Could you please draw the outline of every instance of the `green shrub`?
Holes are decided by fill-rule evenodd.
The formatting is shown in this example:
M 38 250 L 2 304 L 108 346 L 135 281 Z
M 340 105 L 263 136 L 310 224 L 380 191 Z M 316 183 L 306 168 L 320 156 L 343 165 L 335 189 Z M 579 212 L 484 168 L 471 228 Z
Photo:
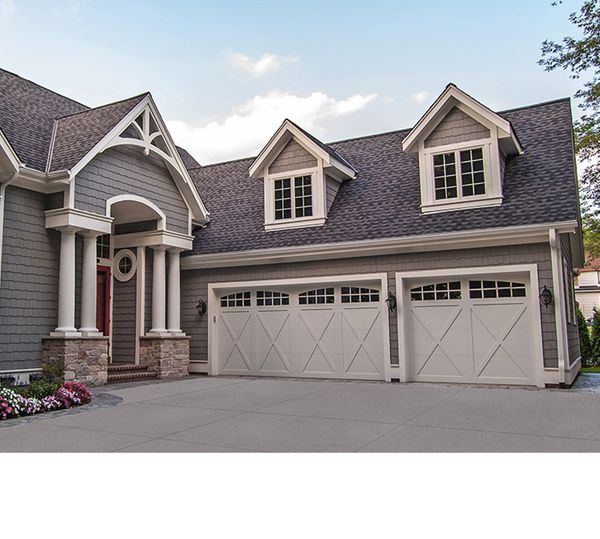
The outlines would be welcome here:
M 593 366 L 592 355 L 592 343 L 588 326 L 584 316 L 580 309 L 577 309 L 577 316 L 579 335 L 579 340 L 583 367 L 589 367 Z
M 41 399 L 54 393 L 58 388 L 60 384 L 43 380 L 32 382 L 27 386 L 12 388 L 25 398 L 30 398 Z
M 48 381 L 51 382 L 61 383 L 64 378 L 64 366 L 61 361 L 54 363 L 47 363 L 43 364 L 42 369 L 43 378 Z
M 600 310 L 594 309 L 593 321 L 592 323 L 591 346 L 591 361 L 593 366 L 600 365 Z

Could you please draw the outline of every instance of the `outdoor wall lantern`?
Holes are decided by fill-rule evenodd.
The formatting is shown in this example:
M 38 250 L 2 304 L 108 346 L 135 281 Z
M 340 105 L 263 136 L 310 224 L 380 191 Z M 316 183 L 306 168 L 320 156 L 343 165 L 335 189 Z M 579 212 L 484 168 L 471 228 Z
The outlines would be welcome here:
M 201 299 L 199 299 L 197 306 L 196 304 L 196 309 L 199 315 L 201 316 L 205 314 L 207 310 L 207 305 L 205 301 Z
M 552 303 L 553 299 L 553 295 L 550 289 L 548 289 L 545 285 L 539 297 L 541 298 L 543 304 L 546 308 Z
M 391 292 L 388 292 L 388 298 L 384 301 L 387 303 L 388 307 L 391 312 L 394 312 L 395 309 L 397 304 L 397 300 L 395 295 Z

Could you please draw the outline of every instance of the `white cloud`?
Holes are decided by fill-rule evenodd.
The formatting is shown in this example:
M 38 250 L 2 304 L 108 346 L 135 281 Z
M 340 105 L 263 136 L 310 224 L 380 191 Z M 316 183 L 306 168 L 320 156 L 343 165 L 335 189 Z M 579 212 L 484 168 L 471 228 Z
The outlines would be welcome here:
M 364 95 L 355 95 L 339 100 L 329 96 L 323 92 L 314 92 L 307 96 L 300 96 L 273 90 L 265 95 L 256 96 L 237 108 L 222 122 L 213 121 L 204 126 L 193 126 L 181 121 L 171 121 L 166 123 L 176 143 L 187 149 L 203 164 L 256 154 L 269 139 L 285 118 L 290 119 L 309 131 L 319 133 L 323 131 L 319 122 L 324 119 L 344 116 L 362 109 L 377 97 L 375 93 Z
M 16 7 L 15 0 L 0 0 L 0 22 L 8 19 L 14 14 Z
M 422 91 L 412 95 L 411 98 L 415 103 L 420 104 L 427 100 L 430 95 L 430 93 L 426 91 Z
M 270 53 L 265 53 L 257 58 L 253 58 L 238 52 L 233 52 L 227 57 L 230 64 L 239 69 L 248 73 L 257 78 L 277 70 L 285 64 L 291 64 L 298 61 L 298 57 L 288 56 L 281 56 Z

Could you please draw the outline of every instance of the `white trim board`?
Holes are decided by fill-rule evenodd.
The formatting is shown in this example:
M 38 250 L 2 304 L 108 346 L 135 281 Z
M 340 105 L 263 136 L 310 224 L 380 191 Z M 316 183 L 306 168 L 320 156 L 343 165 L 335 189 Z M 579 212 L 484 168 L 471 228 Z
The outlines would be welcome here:
M 182 258 L 181 266 L 183 270 L 245 266 L 343 258 L 350 258 L 440 250 L 450 250 L 464 248 L 476 248 L 505 245 L 513 245 L 548 242 L 548 231 L 553 227 L 564 233 L 574 233 L 578 226 L 577 221 L 566 221 L 561 223 L 555 223 L 446 233 L 429 235 L 422 235 L 380 239 L 286 247 L 271 249 L 264 249 L 193 255 Z

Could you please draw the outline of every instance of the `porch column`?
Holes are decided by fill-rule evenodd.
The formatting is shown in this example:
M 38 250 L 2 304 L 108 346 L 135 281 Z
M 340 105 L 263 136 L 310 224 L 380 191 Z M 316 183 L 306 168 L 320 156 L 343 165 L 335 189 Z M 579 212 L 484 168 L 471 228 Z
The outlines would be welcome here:
M 88 335 L 99 333 L 96 324 L 97 280 L 97 267 L 96 263 L 97 253 L 96 244 L 99 233 L 91 231 L 87 231 L 83 233 L 84 241 L 83 248 L 81 313 L 81 326 L 80 331 Z
M 58 334 L 77 334 L 75 324 L 75 230 L 70 228 L 61 229 L 61 242 L 60 253 L 59 276 L 58 315 L 58 326 L 55 331 Z
M 167 331 L 171 333 L 181 333 L 180 322 L 180 249 L 169 249 L 168 295 L 168 307 L 167 314 L 168 318 L 167 327 Z
M 151 333 L 166 333 L 165 320 L 166 316 L 166 269 L 165 265 L 166 259 L 166 247 L 161 245 L 152 247 L 153 251 L 153 272 L 152 295 L 152 324 Z

